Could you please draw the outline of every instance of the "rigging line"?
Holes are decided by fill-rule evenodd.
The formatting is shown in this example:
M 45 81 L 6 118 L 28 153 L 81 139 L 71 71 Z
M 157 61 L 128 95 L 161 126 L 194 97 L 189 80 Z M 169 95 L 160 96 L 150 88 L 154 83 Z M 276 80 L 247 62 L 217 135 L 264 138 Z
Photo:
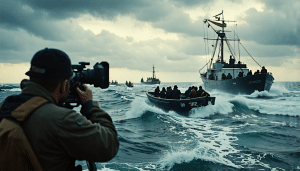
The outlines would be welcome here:
M 232 49 L 232 47 L 230 43 L 227 39 L 225 39 L 228 47 L 230 51 L 234 58 L 235 58 L 236 54 Z
M 238 35 L 237 24 L 236 25 L 236 33 L 238 41 L 238 45 L 239 55 L 239 62 L 240 60 L 240 47 L 239 49 L 240 40 Z
M 253 60 L 261 67 L 261 66 L 250 54 L 241 43 L 240 41 L 239 44 L 241 44 L 244 49 Z
M 232 48 L 228 41 L 228 40 L 225 39 L 225 41 L 230 52 L 233 57 L 235 58 L 235 55 L 231 48 Z
M 201 70 L 210 63 L 210 62 L 211 61 L 207 62 L 205 66 L 204 66 L 199 70 L 199 74 Z
M 206 47 L 206 43 L 205 39 L 204 39 L 203 38 L 205 46 L 205 51 L 206 61 L 207 63 L 207 54 Z M 204 23 L 203 25 L 203 29 L 204 33 L 203 31 L 204 35 L 204 38 L 205 38 L 205 28 Z M 199 71 L 200 73 L 200 70 Z
M 226 42 L 230 51 L 234 57 L 235 60 L 235 58 L 234 54 L 233 54 L 231 49 L 232 47 L 231 48 L 228 46 L 231 46 L 229 42 L 229 41 L 226 40 Z M 240 66 L 241 71 L 244 72 L 242 68 Z
M 206 40 L 207 45 L 208 55 L 210 54 L 209 49 L 210 48 L 209 45 L 208 40 Z M 208 37 L 208 27 L 206 31 L 207 39 Z
M 221 45 L 219 47 L 218 60 L 221 60 L 219 59 L 220 57 L 221 49 Z M 221 42 L 219 43 L 221 44 Z
M 210 62 L 210 67 L 211 69 L 212 62 L 217 48 L 217 42 L 218 44 L 219 36 L 216 41 L 216 43 L 213 54 L 212 55 L 211 62 L 210 60 L 211 64 Z

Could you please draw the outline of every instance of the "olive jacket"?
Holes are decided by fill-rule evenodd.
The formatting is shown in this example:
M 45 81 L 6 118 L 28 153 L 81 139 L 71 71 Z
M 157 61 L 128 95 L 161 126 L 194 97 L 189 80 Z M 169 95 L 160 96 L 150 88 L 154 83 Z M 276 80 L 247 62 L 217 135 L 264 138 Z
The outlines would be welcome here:
M 42 97 L 48 100 L 49 102 L 40 107 L 32 113 L 30 117 L 25 120 L 22 126 L 35 154 L 37 157 L 44 171 L 70 170 L 74 165 L 76 160 L 85 160 L 97 162 L 105 162 L 110 160 L 117 154 L 119 147 L 119 143 L 116 130 L 111 118 L 105 111 L 101 110 L 97 102 L 95 100 L 89 112 L 89 119 L 73 110 L 64 108 L 57 105 L 49 92 L 40 85 L 25 79 L 21 83 L 22 94 L 28 94 Z M 0 110 L 3 104 L 4 103 L 0 103 Z

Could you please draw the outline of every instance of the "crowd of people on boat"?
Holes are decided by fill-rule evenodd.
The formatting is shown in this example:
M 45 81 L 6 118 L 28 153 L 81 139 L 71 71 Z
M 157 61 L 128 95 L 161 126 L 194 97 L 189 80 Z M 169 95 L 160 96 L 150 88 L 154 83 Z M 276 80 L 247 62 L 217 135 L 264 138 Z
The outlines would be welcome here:
M 248 76 L 263 74 L 267 74 L 267 69 L 263 66 L 260 72 L 258 69 L 254 74 L 252 74 L 252 70 L 251 70 L 247 73 L 247 77 Z M 225 80 L 232 79 L 232 75 L 229 73 L 228 72 L 227 77 L 225 73 L 222 73 L 222 80 Z M 240 77 L 244 77 L 244 72 L 242 71 L 241 73 L 240 71 L 238 75 L 237 78 Z
M 199 86 L 199 90 L 197 86 L 192 86 L 188 88 L 185 92 L 186 93 L 181 93 L 181 92 L 178 88 L 176 84 L 172 90 L 172 88 L 171 86 L 167 87 L 167 90 L 164 86 L 160 92 L 160 89 L 158 85 L 154 92 L 154 96 L 157 97 L 169 99 L 179 99 L 194 98 L 208 96 L 210 96 L 210 94 L 206 92 L 206 91 L 202 89 L 202 86 Z

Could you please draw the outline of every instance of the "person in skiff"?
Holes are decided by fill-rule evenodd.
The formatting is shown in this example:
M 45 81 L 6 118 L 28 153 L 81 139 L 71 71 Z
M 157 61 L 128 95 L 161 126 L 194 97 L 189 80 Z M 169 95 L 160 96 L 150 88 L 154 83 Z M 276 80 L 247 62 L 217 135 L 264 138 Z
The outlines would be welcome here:
M 199 90 L 197 92 L 197 97 L 210 96 L 210 94 L 205 91 L 202 87 L 203 86 L 199 86 Z
M 252 74 L 252 70 L 250 70 L 247 74 L 247 76 L 251 76 Z
M 192 87 L 189 87 L 188 90 L 185 91 L 185 96 L 186 98 L 190 97 L 190 93 L 192 89 Z
M 172 89 L 170 85 L 168 88 L 167 86 L 166 98 L 168 99 L 172 99 Z
M 229 79 L 232 79 L 232 76 L 229 72 L 228 75 L 226 77 L 227 81 Z
M 179 91 L 177 85 L 175 85 L 173 89 L 171 95 L 172 93 L 172 99 L 180 99 L 181 91 L 180 93 L 180 89 Z
M 154 96 L 157 97 L 159 97 L 160 90 L 158 85 L 154 92 Z
M 197 96 L 197 87 L 195 87 L 193 86 L 191 91 L 190 94 L 190 98 L 196 98 Z
M 31 61 L 31 69 L 25 74 L 30 77 L 21 81 L 22 93 L 0 104 L 0 113 L 9 106 L 13 104 L 17 104 L 25 97 L 33 97 L 23 103 L 27 103 L 24 109 L 17 116 L 29 115 L 22 123 L 22 127 L 33 151 L 37 159 L 36 161 L 29 160 L 28 150 L 21 155 L 14 156 L 16 149 L 9 154 L 14 158 L 6 158 L 0 146 L 0 162 L 6 159 L 14 162 L 0 163 L 0 171 L 3 170 L 4 165 L 11 164 L 10 169 L 20 167 L 15 170 L 41 170 L 46 171 L 51 170 L 82 170 L 81 166 L 75 167 L 75 160 L 86 160 L 96 162 L 106 162 L 112 159 L 117 154 L 119 147 L 119 143 L 116 130 L 112 120 L 109 114 L 100 108 L 98 102 L 93 100 L 93 91 L 83 83 L 84 90 L 77 88 L 76 90 L 80 98 L 82 107 L 79 114 L 74 110 L 63 107 L 63 105 L 68 96 L 70 87 L 70 82 L 73 77 L 73 73 L 70 59 L 66 53 L 57 49 L 46 48 L 35 53 Z M 45 101 L 37 109 L 35 108 L 41 101 Z M 17 148 L 25 148 L 21 143 Z M 24 164 L 32 166 L 29 168 L 25 168 Z M 39 169 L 31 167 L 40 165 Z M 15 110 L 11 112 L 12 115 L 18 111 Z M 39 101 L 35 101 L 31 99 L 39 99 Z M 17 109 L 23 106 L 21 104 Z
M 267 74 L 267 69 L 263 66 L 261 70 L 261 74 Z
M 226 76 L 225 73 L 222 73 L 222 80 L 226 80 Z
M 162 98 L 166 98 L 166 90 L 164 86 L 162 89 L 162 91 L 160 91 L 159 96 Z

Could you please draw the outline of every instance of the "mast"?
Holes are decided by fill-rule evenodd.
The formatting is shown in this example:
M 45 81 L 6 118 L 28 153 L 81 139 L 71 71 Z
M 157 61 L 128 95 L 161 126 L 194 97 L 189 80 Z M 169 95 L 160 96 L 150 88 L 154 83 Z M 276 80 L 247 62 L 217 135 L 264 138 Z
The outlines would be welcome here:
M 155 68 L 153 64 L 153 78 L 152 76 L 153 80 L 155 77 L 155 73 L 154 68 Z
M 225 62 L 223 60 L 223 46 L 224 48 L 223 40 L 225 36 L 224 29 L 224 27 L 222 27 L 222 35 L 220 36 L 221 38 L 221 63 Z M 224 23 L 224 19 L 223 10 L 222 11 L 222 23 L 224 26 L 225 21 Z

